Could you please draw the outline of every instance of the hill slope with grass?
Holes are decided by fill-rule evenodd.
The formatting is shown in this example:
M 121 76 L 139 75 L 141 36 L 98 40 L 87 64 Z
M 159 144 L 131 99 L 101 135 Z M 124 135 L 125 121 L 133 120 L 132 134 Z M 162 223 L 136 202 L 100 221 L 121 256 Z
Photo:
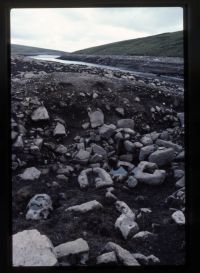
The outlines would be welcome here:
M 78 54 L 104 55 L 133 55 L 152 56 L 156 56 L 183 57 L 183 31 L 176 31 L 178 32 L 165 33 L 146 37 L 116 42 L 94 47 L 89 48 L 73 52 L 73 53 Z
M 13 44 L 11 44 L 11 54 L 14 55 L 41 55 L 39 54 L 47 55 L 45 54 L 52 55 L 60 55 L 67 52 L 65 52 L 56 50 L 41 48 L 28 46 Z

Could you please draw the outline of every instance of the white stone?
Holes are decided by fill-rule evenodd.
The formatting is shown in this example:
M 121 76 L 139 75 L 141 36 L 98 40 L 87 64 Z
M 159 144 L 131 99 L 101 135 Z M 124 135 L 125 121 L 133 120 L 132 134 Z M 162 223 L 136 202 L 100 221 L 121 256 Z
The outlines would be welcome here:
M 35 110 L 34 111 L 31 116 L 31 119 L 34 121 L 38 121 L 49 120 L 49 115 L 47 109 L 43 106 L 41 106 Z
M 79 259 L 81 264 L 85 264 L 89 257 L 89 248 L 88 244 L 84 239 L 80 238 L 79 239 L 61 244 L 55 247 L 55 251 L 57 256 L 57 258 L 65 257 L 65 259 L 69 258 L 69 265 L 70 263 L 70 257 L 73 256 L 71 257 L 75 256 L 75 257 L 79 256 Z
M 24 180 L 31 180 L 31 181 L 35 180 L 39 178 L 41 174 L 41 170 L 40 172 L 37 168 L 33 167 L 29 167 L 31 168 L 26 168 L 23 173 L 19 175 L 20 178 Z
M 115 204 L 118 211 L 122 213 L 121 214 L 117 219 L 115 223 L 115 228 L 120 230 L 124 239 L 126 239 L 131 236 L 132 236 L 139 231 L 139 229 L 138 225 L 135 221 L 135 215 L 132 210 L 128 207 L 126 203 L 122 201 L 116 201 L 116 203 Z
M 176 223 L 179 225 L 184 225 L 185 223 L 185 216 L 183 212 L 179 210 L 175 211 L 172 215 L 172 218 L 175 222 Z
M 73 206 L 66 209 L 65 211 L 75 212 L 84 213 L 88 212 L 89 211 L 101 209 L 104 207 L 98 202 L 99 201 L 93 200 L 82 204 Z
M 57 264 L 57 260 L 52 243 L 51 242 L 48 238 L 47 236 L 43 235 L 40 234 L 38 230 L 34 229 L 35 230 L 25 230 L 21 232 L 19 232 L 13 235 L 13 245 L 12 250 L 13 256 L 12 263 L 13 261 L 13 266 L 17 267 L 20 266 L 24 267 L 25 266 L 56 266 Z
M 53 132 L 53 135 L 56 136 L 62 136 L 66 135 L 66 131 L 64 125 L 58 122 Z
M 89 117 L 90 119 L 91 127 L 94 128 L 98 127 L 104 124 L 104 116 L 103 112 L 99 109 L 100 110 L 97 110 L 93 112 L 88 112 Z

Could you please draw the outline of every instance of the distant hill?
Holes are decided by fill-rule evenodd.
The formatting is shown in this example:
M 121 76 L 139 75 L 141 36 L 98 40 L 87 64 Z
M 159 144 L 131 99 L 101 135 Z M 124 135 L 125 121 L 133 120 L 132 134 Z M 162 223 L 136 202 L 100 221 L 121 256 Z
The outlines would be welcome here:
M 146 37 L 116 42 L 94 47 L 88 48 L 81 50 L 73 52 L 77 54 L 100 55 L 131 55 L 154 56 L 158 56 L 179 57 L 183 57 L 183 31 L 176 31 L 178 32 L 165 33 Z
M 45 54 L 52 55 L 60 55 L 65 53 L 67 52 L 61 51 L 41 48 L 28 46 L 13 44 L 11 44 L 11 54 L 22 55 L 26 55 L 24 56 L 31 55 L 41 55 L 39 54 L 47 55 Z

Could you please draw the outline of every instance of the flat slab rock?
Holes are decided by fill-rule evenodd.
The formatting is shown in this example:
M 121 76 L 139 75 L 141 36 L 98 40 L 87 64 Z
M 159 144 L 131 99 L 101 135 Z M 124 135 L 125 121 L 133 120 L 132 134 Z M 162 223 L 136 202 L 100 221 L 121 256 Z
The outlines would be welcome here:
M 73 206 L 66 209 L 65 211 L 76 212 L 84 213 L 89 211 L 103 208 L 102 203 L 101 205 L 98 201 L 94 200 L 92 201 L 91 201 L 78 205 Z
M 87 241 L 81 238 L 79 238 L 79 239 L 61 244 L 55 247 L 55 251 L 57 256 L 57 258 L 66 257 L 70 258 L 70 256 L 79 256 L 80 263 L 83 264 L 88 260 L 89 252 L 89 247 Z M 69 262 L 70 264 L 70 259 Z
M 52 244 L 48 237 L 44 235 L 41 235 L 39 231 L 35 229 L 33 230 L 25 230 L 21 232 L 19 232 L 13 235 L 13 247 L 12 251 L 13 255 L 13 266 L 53 266 L 57 265 L 57 260 L 55 252 Z

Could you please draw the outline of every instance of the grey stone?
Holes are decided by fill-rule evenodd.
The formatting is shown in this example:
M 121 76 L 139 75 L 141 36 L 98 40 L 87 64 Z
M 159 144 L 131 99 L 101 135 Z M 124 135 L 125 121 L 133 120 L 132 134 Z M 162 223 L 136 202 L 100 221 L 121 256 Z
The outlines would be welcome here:
M 61 144 L 59 145 L 58 146 L 55 151 L 60 154 L 64 154 L 67 153 L 68 150 L 67 147 Z
M 157 237 L 157 235 L 148 231 L 141 231 L 137 233 L 136 233 L 133 237 L 132 239 L 136 239 L 142 241 L 148 241 L 152 239 L 156 239 Z
M 134 129 L 134 120 L 130 119 L 120 119 L 122 120 L 118 120 L 117 125 L 118 128 L 127 128 Z
M 144 147 L 143 147 L 140 149 L 139 160 L 142 161 L 146 160 L 149 155 L 154 152 L 156 148 L 155 149 L 155 145 L 149 145 Z
M 155 143 L 156 145 L 168 148 L 172 148 L 177 152 L 181 152 L 183 148 L 181 148 L 183 147 L 170 141 L 163 140 L 161 139 L 157 139 Z
M 113 181 L 111 177 L 108 172 L 107 172 L 103 169 L 98 167 L 94 167 L 96 168 L 93 168 L 93 172 L 97 174 L 98 176 L 95 180 L 95 187 L 98 188 L 106 187 L 111 186 L 113 185 Z
M 103 207 L 98 201 L 94 200 L 92 201 L 91 201 L 78 205 L 73 206 L 66 209 L 65 211 L 75 212 L 84 213 L 88 212 L 89 211 L 96 210 L 104 208 Z
M 185 187 L 185 176 L 182 177 L 182 178 L 177 181 L 175 185 L 176 185 L 177 188 L 180 188 Z
M 62 124 L 58 122 L 57 123 L 57 124 L 53 132 L 53 135 L 56 136 L 65 136 L 66 134 L 65 126 Z
M 89 247 L 87 241 L 81 238 L 79 238 L 79 239 L 61 244 L 55 247 L 55 251 L 57 256 L 57 258 L 65 257 L 65 261 L 66 259 L 68 263 L 70 265 L 72 265 L 70 259 L 73 257 L 79 258 L 79 263 L 83 265 L 86 263 L 89 257 Z
M 149 145 L 153 144 L 153 141 L 150 135 L 145 135 L 140 139 L 142 140 L 140 140 L 142 144 L 146 146 Z
M 29 220 L 34 220 L 47 219 L 47 218 L 49 214 L 53 209 L 52 205 L 52 201 L 49 195 L 45 194 L 37 194 L 30 200 L 27 206 L 28 210 L 26 214 L 26 219 Z
M 174 177 L 175 179 L 179 179 L 183 177 L 185 174 L 184 170 L 179 169 L 175 169 L 174 172 Z
M 107 153 L 105 149 L 98 145 L 94 144 L 92 146 L 92 150 L 94 154 L 97 154 L 103 156 L 105 158 L 107 155 Z
M 104 124 L 104 116 L 103 112 L 99 109 L 100 110 L 97 110 L 93 112 L 88 112 L 89 117 L 90 119 L 91 127 L 94 128 L 98 127 Z
M 24 146 L 23 138 L 22 135 L 19 135 L 13 145 L 13 148 L 20 150 L 23 150 Z
M 31 119 L 34 121 L 42 121 L 49 120 L 49 115 L 47 109 L 43 106 L 38 107 L 36 110 L 34 110 L 31 116 Z
M 110 124 L 110 125 L 105 124 L 99 128 L 99 133 L 102 138 L 108 139 L 114 134 L 116 127 L 114 124 Z
M 12 258 L 13 266 L 16 267 L 23 266 L 21 267 L 30 266 L 56 266 L 57 264 L 57 260 L 52 243 L 51 242 L 46 235 L 41 235 L 39 231 L 35 229 L 33 230 L 25 230 L 21 232 L 19 232 L 13 235 L 12 246 L 12 252 L 13 256 Z
M 97 258 L 97 260 L 96 264 L 116 264 L 118 263 L 116 255 L 114 251 L 110 251 L 112 252 L 105 253 L 101 255 L 100 254 Z
M 39 178 L 41 174 L 41 170 L 40 172 L 37 168 L 33 167 L 29 167 L 31 168 L 26 168 L 23 173 L 18 176 L 23 180 L 31 180 L 31 181 L 35 180 Z
M 137 179 L 133 176 L 129 176 L 127 182 L 127 186 L 130 188 L 135 188 L 136 187 L 138 183 Z
M 176 155 L 175 156 L 175 152 L 173 148 L 165 148 L 167 149 L 159 150 L 158 150 L 154 152 L 151 154 L 150 155 L 148 159 L 151 162 L 156 163 L 159 167 L 162 166 L 169 164 L 172 160 L 173 161 Z
M 117 257 L 117 258 L 123 265 L 128 266 L 139 266 L 140 264 L 138 262 L 131 253 L 127 250 L 116 244 L 112 242 L 108 242 L 105 247 L 104 250 L 108 252 L 110 252 L 114 251 Z
M 148 261 L 148 265 L 155 265 L 160 264 L 160 259 L 153 255 L 148 255 L 150 256 L 147 256 Z
M 184 128 L 184 112 L 180 112 L 182 113 L 178 113 L 177 116 L 180 122 L 182 128 L 183 126 Z
M 114 109 L 116 110 L 115 111 L 122 116 L 124 116 L 124 108 L 118 107 Z
M 87 151 L 82 149 L 81 148 L 75 156 L 75 159 L 81 164 L 86 164 L 88 161 L 90 157 L 90 153 Z
M 133 152 L 135 148 L 134 142 L 133 144 L 131 141 L 127 140 L 125 140 L 124 143 L 124 147 L 127 152 Z
M 148 265 L 148 258 L 144 255 L 140 253 L 134 253 L 132 254 L 135 259 L 142 265 Z
M 166 175 L 166 171 L 164 170 L 160 170 L 156 169 L 158 168 L 156 163 L 147 162 L 145 161 L 141 161 L 138 165 L 133 171 L 135 175 L 135 178 L 140 182 L 150 185 L 158 185 L 163 183 L 165 179 Z M 154 172 L 152 173 L 148 173 L 148 171 Z

